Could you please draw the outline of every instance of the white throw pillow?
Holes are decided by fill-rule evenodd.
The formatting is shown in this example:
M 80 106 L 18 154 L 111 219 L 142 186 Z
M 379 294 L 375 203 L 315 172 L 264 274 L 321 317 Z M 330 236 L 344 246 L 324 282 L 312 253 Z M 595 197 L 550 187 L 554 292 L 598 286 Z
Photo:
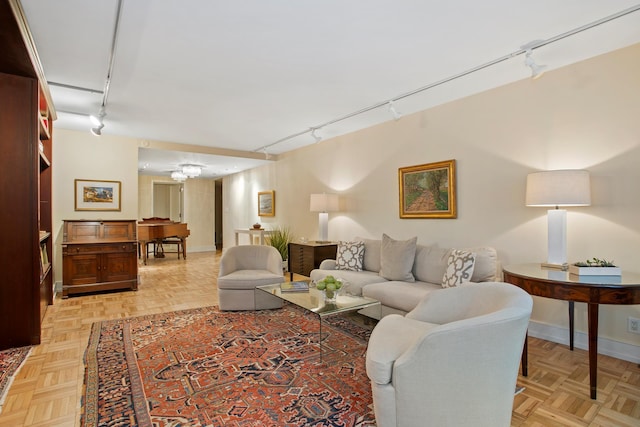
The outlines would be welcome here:
M 382 237 L 381 254 L 381 267 L 379 275 L 388 280 L 393 280 L 411 282 L 416 282 L 412 273 L 412 269 L 415 257 L 417 236 L 405 241 L 398 241 L 391 238 L 384 233 Z
M 352 242 L 340 241 L 338 245 L 336 259 L 336 266 L 337 270 L 362 271 L 365 247 L 364 242 L 360 241 Z
M 442 287 L 445 288 L 458 286 L 463 283 L 471 280 L 473 273 L 475 262 L 475 254 L 469 251 L 457 250 L 454 249 L 449 256 L 447 268 L 442 280 Z

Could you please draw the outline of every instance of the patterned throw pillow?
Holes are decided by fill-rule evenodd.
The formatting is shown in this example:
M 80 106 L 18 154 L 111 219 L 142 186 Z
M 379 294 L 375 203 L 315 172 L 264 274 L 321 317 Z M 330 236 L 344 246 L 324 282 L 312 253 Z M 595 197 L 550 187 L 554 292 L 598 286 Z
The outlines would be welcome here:
M 365 244 L 361 241 L 353 242 L 340 241 L 337 248 L 336 267 L 339 270 L 362 271 Z
M 442 287 L 445 288 L 457 286 L 465 282 L 469 282 L 473 274 L 476 255 L 472 252 L 460 250 L 452 250 L 452 251 L 448 258 L 448 265 L 442 280 Z

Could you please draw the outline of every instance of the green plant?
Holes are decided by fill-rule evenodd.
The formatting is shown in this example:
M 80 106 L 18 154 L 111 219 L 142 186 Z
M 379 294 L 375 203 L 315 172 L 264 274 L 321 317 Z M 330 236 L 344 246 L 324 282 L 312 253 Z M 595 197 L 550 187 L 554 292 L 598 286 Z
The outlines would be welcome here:
M 598 259 L 594 257 L 593 259 L 587 260 L 583 262 L 577 262 L 573 265 L 580 267 L 616 267 L 616 266 L 613 261 L 607 261 L 603 259 Z
M 272 230 L 266 239 L 266 243 L 276 248 L 281 255 L 283 260 L 288 260 L 288 245 L 293 239 L 293 235 L 288 227 L 282 227 L 278 226 Z

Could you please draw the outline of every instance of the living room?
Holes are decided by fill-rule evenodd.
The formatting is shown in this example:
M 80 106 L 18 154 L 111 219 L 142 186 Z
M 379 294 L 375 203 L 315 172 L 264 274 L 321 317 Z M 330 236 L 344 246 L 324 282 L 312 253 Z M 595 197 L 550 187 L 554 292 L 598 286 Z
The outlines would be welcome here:
M 234 243 L 234 231 L 260 222 L 266 230 L 281 226 L 289 227 L 298 241 L 318 239 L 318 214 L 309 210 L 309 195 L 326 192 L 339 195 L 339 210 L 329 213 L 329 240 L 350 240 L 357 236 L 379 239 L 383 232 L 399 240 L 417 236 L 419 244 L 461 248 L 486 245 L 496 248 L 501 265 L 544 262 L 547 254 L 547 208 L 525 207 L 525 184 L 528 173 L 544 170 L 567 169 L 589 170 L 591 179 L 591 206 L 568 208 L 567 227 L 568 262 L 574 262 L 595 257 L 612 260 L 626 272 L 640 274 L 640 231 L 637 220 L 640 209 L 640 193 L 636 188 L 640 178 L 640 124 L 637 119 L 640 112 L 640 44 L 635 44 L 546 72 L 536 81 L 526 76 L 520 80 L 414 113 L 347 134 L 332 136 L 329 128 L 320 142 L 273 156 L 267 165 L 222 177 L 224 250 Z M 62 221 L 68 219 L 140 219 L 150 215 L 148 197 L 151 180 L 170 182 L 170 177 L 139 174 L 139 152 L 141 148 L 182 150 L 184 144 L 104 134 L 98 139 L 86 132 L 55 128 L 53 167 L 52 185 L 54 282 L 59 290 L 62 280 Z M 399 217 L 399 168 L 455 159 L 457 218 L 435 219 L 405 219 Z M 185 220 L 191 228 L 188 250 L 191 255 L 215 250 L 213 228 L 216 188 L 214 179 L 188 179 L 185 183 Z M 640 318 L 639 305 L 600 305 L 599 349 L 602 354 L 640 364 L 640 336 L 629 331 L 629 318 Z M 117 212 L 82 212 L 74 210 L 74 179 L 97 178 L 122 182 L 121 209 Z M 528 334 L 553 342 L 567 344 L 569 325 L 566 302 L 536 297 Z M 576 348 L 588 348 L 586 304 L 576 304 Z M 275 216 L 259 216 L 257 194 L 262 191 L 275 191 Z

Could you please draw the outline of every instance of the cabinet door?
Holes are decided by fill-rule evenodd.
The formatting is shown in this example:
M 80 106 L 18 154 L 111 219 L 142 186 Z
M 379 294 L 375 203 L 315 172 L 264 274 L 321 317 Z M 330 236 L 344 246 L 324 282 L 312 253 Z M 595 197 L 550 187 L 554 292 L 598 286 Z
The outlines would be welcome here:
M 91 284 L 99 282 L 100 264 L 100 259 L 101 255 L 97 254 L 80 254 L 76 255 L 69 255 L 64 258 L 63 269 L 63 284 L 66 286 L 73 286 L 78 285 Z
M 127 252 L 122 253 L 110 253 L 102 255 L 101 272 L 101 282 L 111 282 L 124 281 L 136 279 L 136 273 L 137 259 L 135 253 Z

